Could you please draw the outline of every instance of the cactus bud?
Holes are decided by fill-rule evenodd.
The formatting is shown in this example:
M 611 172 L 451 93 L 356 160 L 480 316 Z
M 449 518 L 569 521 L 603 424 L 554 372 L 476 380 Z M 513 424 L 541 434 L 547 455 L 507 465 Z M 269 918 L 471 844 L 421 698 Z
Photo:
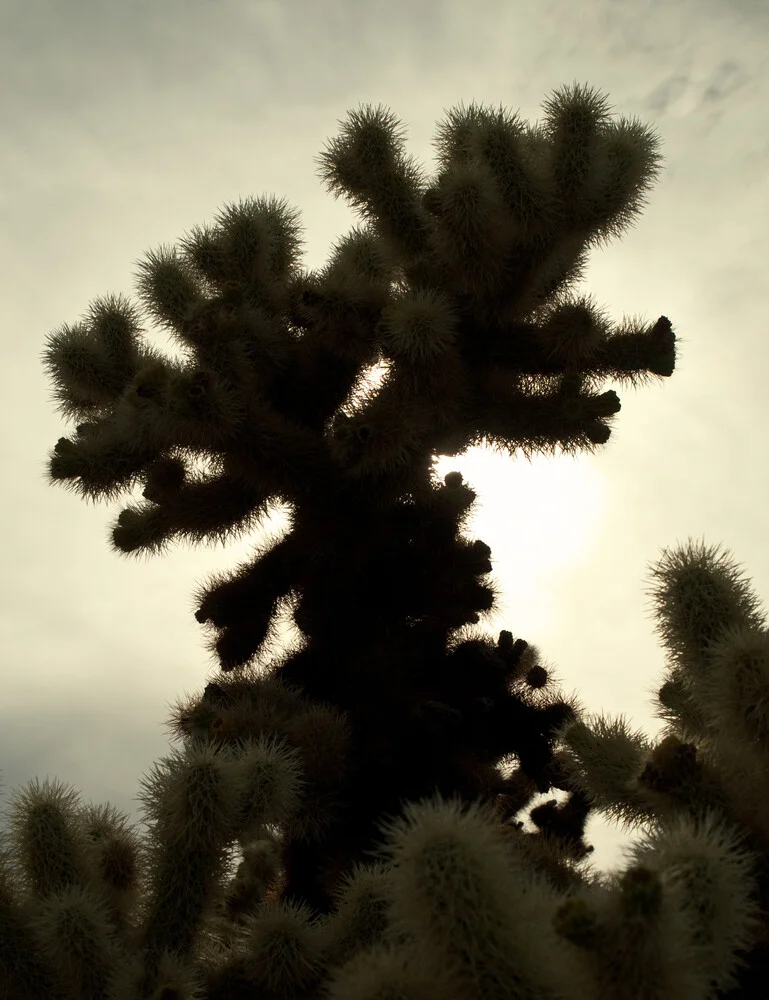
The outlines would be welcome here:
M 569 899 L 559 907 L 554 916 L 553 926 L 557 933 L 578 947 L 588 950 L 597 950 L 602 937 L 602 931 L 597 917 L 590 909 L 585 901 L 577 899 Z
M 443 293 L 429 289 L 416 289 L 408 294 L 399 297 L 382 311 L 381 322 L 384 345 L 397 357 L 401 356 L 415 362 L 426 362 L 448 350 L 454 344 L 456 337 L 457 318 L 450 301 Z
M 643 866 L 638 866 L 623 873 L 620 883 L 621 889 L 621 907 L 629 917 L 645 921 L 652 920 L 659 915 L 662 904 L 662 885 L 658 874 Z

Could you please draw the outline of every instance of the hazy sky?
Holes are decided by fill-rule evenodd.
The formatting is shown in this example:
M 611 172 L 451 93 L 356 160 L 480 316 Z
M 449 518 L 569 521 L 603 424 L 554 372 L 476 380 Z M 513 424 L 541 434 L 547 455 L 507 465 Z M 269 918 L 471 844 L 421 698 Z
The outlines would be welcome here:
M 471 533 L 487 542 L 507 601 L 492 624 L 537 645 L 567 692 L 576 691 L 591 711 L 622 712 L 652 736 L 660 729 L 649 692 L 661 682 L 664 659 L 648 609 L 648 570 L 662 549 L 697 537 L 730 549 L 764 596 L 769 596 L 769 553 L 764 545 L 767 466 L 766 264 L 769 259 L 769 4 L 757 0 L 464 2 L 257 0 L 4 0 L 0 14 L 0 213 L 2 436 L 2 556 L 0 773 L 4 809 L 13 791 L 34 778 L 59 777 L 93 802 L 110 802 L 140 821 L 139 778 L 169 751 L 168 708 L 180 694 L 200 692 L 215 670 L 193 615 L 192 591 L 210 572 L 234 567 L 248 557 L 253 539 L 200 551 L 179 546 L 152 561 L 117 556 L 106 539 L 121 505 L 89 505 L 63 488 L 45 485 L 46 457 L 58 438 L 75 430 L 55 412 L 40 358 L 47 332 L 78 320 L 95 297 L 113 292 L 133 296 L 136 259 L 212 218 L 225 203 L 260 194 L 284 196 L 302 211 L 307 267 L 321 267 L 333 242 L 359 220 L 345 202 L 325 193 L 314 161 L 350 110 L 364 103 L 388 105 L 408 129 L 408 150 L 434 171 L 434 124 L 459 103 L 502 104 L 533 120 L 553 89 L 577 81 L 605 91 L 618 114 L 637 115 L 660 132 L 666 165 L 635 228 L 593 257 L 583 285 L 613 317 L 667 315 L 683 341 L 673 377 L 637 391 L 617 386 L 622 403 L 609 444 L 590 457 L 514 461 L 478 452 L 440 464 L 464 472 L 481 499 Z M 613 864 L 625 837 L 600 822 L 588 828 L 599 865 Z M 149 332 L 150 341 L 166 346 L 167 336 Z

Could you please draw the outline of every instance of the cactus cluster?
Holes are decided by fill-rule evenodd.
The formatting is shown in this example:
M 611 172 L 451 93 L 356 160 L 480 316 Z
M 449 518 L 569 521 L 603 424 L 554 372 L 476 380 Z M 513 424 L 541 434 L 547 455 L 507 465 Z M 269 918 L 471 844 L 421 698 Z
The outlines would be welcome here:
M 573 294 L 590 248 L 623 231 L 637 214 L 661 163 L 656 135 L 639 121 L 613 118 L 603 95 L 579 84 L 553 93 L 538 124 L 478 104 L 452 110 L 437 132 L 438 175 L 430 179 L 405 155 L 396 120 L 381 108 L 354 111 L 320 160 L 322 179 L 357 208 L 367 222 L 339 242 L 321 273 L 300 269 L 297 213 L 275 199 L 252 199 L 225 207 L 214 224 L 145 256 L 138 273 L 139 297 L 151 319 L 170 330 L 187 357 L 172 362 L 142 340 L 141 309 L 119 295 L 97 299 L 83 321 L 50 334 L 44 355 L 59 407 L 78 429 L 53 449 L 48 476 L 90 499 L 112 499 L 140 487 L 112 528 L 112 545 L 123 554 L 157 553 L 174 539 L 223 541 L 257 526 L 278 502 L 291 508 L 286 533 L 263 544 L 233 575 L 208 581 L 196 595 L 196 619 L 209 628 L 220 671 L 200 695 L 176 704 L 171 727 L 183 746 L 144 781 L 148 835 L 140 839 L 111 807 L 84 807 L 64 785 L 34 785 L 17 797 L 0 869 L 0 997 L 81 1000 L 427 999 L 760 997 L 766 968 L 767 807 L 761 793 L 765 761 L 766 630 L 751 592 L 726 557 L 691 547 L 660 562 L 656 611 L 672 662 L 658 702 L 669 729 L 656 747 L 620 719 L 590 718 L 575 697 L 565 697 L 533 646 L 504 629 L 494 642 L 479 627 L 497 600 L 489 545 L 462 533 L 476 494 L 456 471 L 438 480 L 433 461 L 480 443 L 514 454 L 590 450 L 606 442 L 620 401 L 605 379 L 635 384 L 673 374 L 676 340 L 670 321 L 612 323 L 588 297 Z M 583 830 L 592 810 L 641 828 L 625 870 L 607 876 L 592 869 Z M 289 612 L 301 638 L 279 649 L 278 621 Z
M 623 868 L 609 874 L 593 871 L 574 841 L 569 807 L 554 800 L 530 810 L 540 835 L 528 834 L 501 806 L 436 795 L 406 803 L 401 815 L 381 821 L 379 842 L 368 860 L 333 878 L 333 907 L 326 915 L 285 897 L 279 828 L 307 839 L 327 826 L 340 794 L 350 733 L 338 711 L 309 701 L 280 680 L 251 670 L 207 685 L 202 698 L 176 706 L 177 731 L 187 734 L 185 750 L 166 759 L 143 785 L 150 832 L 141 840 L 112 807 L 81 806 L 74 792 L 47 782 L 17 795 L 0 874 L 0 982 L 4 996 L 123 1000 L 219 1000 L 265 996 L 357 1000 L 390 996 L 409 998 L 530 997 L 535 1000 L 762 997 L 769 972 L 769 822 L 761 779 L 767 768 L 767 745 L 757 734 L 768 724 L 769 640 L 756 597 L 726 552 L 692 543 L 663 557 L 654 569 L 657 624 L 669 657 L 668 674 L 657 695 L 657 713 L 667 721 L 656 745 L 619 720 L 579 713 L 559 729 L 554 763 L 564 786 L 579 791 L 589 806 L 635 830 Z M 527 782 L 520 771 L 499 800 L 520 794 Z M 238 843 L 243 858 L 235 872 L 226 850 Z

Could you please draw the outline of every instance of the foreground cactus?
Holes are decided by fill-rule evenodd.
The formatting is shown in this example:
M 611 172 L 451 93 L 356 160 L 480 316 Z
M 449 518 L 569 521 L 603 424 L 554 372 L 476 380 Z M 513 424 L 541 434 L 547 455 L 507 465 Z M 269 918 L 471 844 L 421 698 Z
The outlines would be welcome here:
M 575 859 L 568 836 L 527 834 L 488 804 L 435 796 L 407 804 L 400 816 L 383 820 L 373 857 L 341 877 L 333 889 L 333 911 L 323 917 L 281 898 L 280 851 L 273 828 L 307 827 L 318 802 L 299 762 L 340 751 L 346 730 L 335 711 L 305 702 L 277 678 L 250 676 L 251 709 L 233 693 L 244 682 L 230 677 L 208 687 L 202 703 L 232 693 L 216 731 L 241 732 L 233 741 L 188 741 L 186 751 L 164 761 L 142 792 L 151 823 L 142 842 L 111 807 L 81 807 L 73 793 L 48 784 L 17 795 L 0 880 L 0 981 L 7 997 L 145 998 L 322 997 L 356 1000 L 395 995 L 407 998 L 670 998 L 761 997 L 769 970 L 769 826 L 757 800 L 766 750 L 753 734 L 764 711 L 765 627 L 756 598 L 727 555 L 692 543 L 661 559 L 655 571 L 657 618 L 679 689 L 689 697 L 686 714 L 670 708 L 669 679 L 660 688 L 657 711 L 668 722 L 656 747 L 619 721 L 580 714 L 558 733 L 557 769 L 601 811 L 635 829 L 625 867 L 606 875 Z M 726 742 L 707 721 L 698 735 L 691 735 L 690 722 L 740 710 L 746 675 L 753 696 L 741 733 L 735 727 Z M 224 863 L 224 849 L 235 841 L 244 849 L 237 873 Z M 718 694 L 726 687 L 735 692 L 731 706 Z M 552 816 L 567 811 L 552 802 Z M 725 669 L 734 679 L 716 682 Z
M 682 617 L 669 619 L 682 653 L 699 659 L 697 682 L 672 677 L 663 700 L 690 727 L 654 748 L 619 724 L 591 724 L 575 699 L 565 699 L 531 646 L 504 630 L 495 643 L 473 628 L 495 605 L 489 546 L 460 534 L 476 496 L 456 471 L 438 481 L 432 462 L 481 442 L 514 453 L 590 450 L 607 441 L 620 399 L 599 386 L 607 378 L 634 384 L 673 373 L 676 341 L 669 321 L 611 323 L 588 298 L 571 293 L 590 248 L 627 228 L 659 168 L 656 136 L 636 120 L 613 120 L 603 96 L 577 85 L 552 95 L 537 126 L 499 109 L 454 109 L 438 129 L 439 175 L 429 182 L 405 155 L 390 112 L 365 108 L 354 112 L 321 160 L 323 178 L 358 208 L 368 223 L 340 241 L 320 274 L 299 269 L 296 213 L 272 198 L 227 206 L 213 227 L 194 230 L 179 246 L 151 252 L 140 266 L 139 293 L 150 316 L 169 329 L 188 357 L 172 362 L 141 342 L 139 309 L 120 296 L 97 299 L 83 322 L 50 335 L 45 357 L 60 408 L 78 427 L 53 450 L 49 476 L 90 498 L 113 499 L 139 484 L 144 498 L 121 511 L 111 537 L 122 553 L 158 552 L 174 538 L 223 540 L 256 525 L 276 501 L 290 505 L 288 533 L 265 544 L 229 579 L 215 579 L 199 591 L 197 620 L 212 627 L 221 674 L 174 710 L 174 734 L 186 744 L 144 791 L 151 827 L 142 844 L 109 809 L 82 809 L 60 788 L 35 789 L 17 804 L 0 894 L 0 982 L 9 995 L 145 1000 L 258 997 L 704 997 L 731 987 L 740 956 L 751 975 L 761 968 L 762 876 L 754 814 L 724 782 L 747 758 L 715 735 L 701 699 L 724 697 L 698 641 L 722 639 L 711 611 L 744 606 L 701 575 Z M 583 832 L 591 808 L 641 819 L 651 838 L 626 871 L 607 879 L 590 870 Z M 753 619 L 733 615 L 740 660 L 725 726 L 733 735 L 741 706 L 760 697 L 763 674 Z M 277 621 L 289 610 L 302 638 L 279 650 Z M 750 711 L 749 742 L 763 732 L 761 708 Z M 565 801 L 533 802 L 552 788 L 566 792 Z M 244 858 L 232 873 L 227 852 L 237 843 Z M 527 814 L 537 829 L 525 834 L 517 817 Z M 499 765 L 514 757 L 519 767 L 506 777 Z

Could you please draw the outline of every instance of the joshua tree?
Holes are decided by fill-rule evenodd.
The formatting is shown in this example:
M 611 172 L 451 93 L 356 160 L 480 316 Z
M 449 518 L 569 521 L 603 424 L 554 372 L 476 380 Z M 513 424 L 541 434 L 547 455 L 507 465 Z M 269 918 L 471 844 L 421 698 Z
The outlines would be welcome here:
M 111 917 L 143 971 L 145 992 L 164 978 L 181 996 L 193 953 L 216 905 L 225 924 L 254 918 L 268 902 L 278 916 L 242 961 L 206 962 L 209 996 L 313 995 L 320 970 L 339 966 L 382 935 L 381 886 L 415 872 L 408 850 L 385 869 L 365 865 L 381 852 L 382 831 L 419 815 L 450 833 L 465 821 L 494 858 L 525 859 L 541 887 L 535 894 L 570 948 L 585 947 L 587 919 L 549 905 L 591 882 L 583 833 L 590 808 L 605 803 L 578 767 L 582 708 L 556 690 L 535 649 L 505 629 L 494 642 L 474 627 L 495 607 L 489 545 L 461 534 L 476 494 L 457 471 L 438 481 L 433 462 L 481 443 L 514 454 L 590 451 L 607 441 L 620 402 L 614 390 L 599 391 L 605 379 L 633 384 L 673 374 L 676 342 L 670 321 L 611 323 L 588 297 L 573 292 L 590 248 L 625 230 L 639 211 L 661 164 L 656 135 L 636 120 L 613 119 L 605 98 L 585 86 L 555 91 L 534 127 L 501 109 L 454 108 L 438 129 L 438 176 L 428 180 L 405 154 L 393 115 L 380 108 L 354 111 L 320 161 L 329 190 L 347 195 L 366 221 L 338 243 L 321 273 L 301 270 L 296 213 L 272 198 L 226 206 L 214 224 L 147 255 L 139 271 L 139 294 L 151 318 L 169 329 L 188 357 L 172 362 L 140 340 L 141 311 L 120 295 L 96 299 L 84 321 L 51 334 L 44 355 L 63 415 L 79 421 L 74 437 L 59 439 L 50 462 L 49 477 L 92 499 L 113 499 L 141 484 L 144 499 L 121 510 L 112 541 L 121 553 L 157 553 L 174 538 L 222 540 L 252 527 L 280 501 L 290 506 L 289 527 L 229 578 L 210 580 L 197 595 L 196 619 L 211 626 L 221 673 L 199 697 L 178 704 L 172 726 L 188 750 L 148 792 L 154 817 L 149 884 L 140 918 L 131 924 L 127 899 L 111 892 Z M 555 996 L 555 979 L 572 969 L 568 955 L 534 992 L 510 969 L 506 986 L 458 977 L 460 995 Z M 631 871 L 623 892 L 654 910 L 659 878 L 642 867 Z M 115 841 L 133 858 L 114 822 L 99 812 L 85 822 L 91 845 Z M 433 996 L 442 978 L 429 963 L 398 995 Z M 222 898 L 225 847 L 237 841 L 245 853 L 239 876 Z M 482 904 L 467 897 L 459 914 L 438 892 L 434 904 L 462 926 Z M 278 651 L 280 612 L 290 612 L 302 639 Z M 349 992 L 339 979 L 337 997 L 384 996 L 367 974 Z M 394 942 L 407 951 L 416 938 L 402 905 Z M 532 808 L 534 797 L 553 788 L 567 796 Z M 524 834 L 515 818 L 528 809 L 536 831 Z M 728 960 L 712 974 L 727 983 Z M 56 816 L 75 807 L 59 797 Z M 570 986 L 596 974 L 585 967 Z

